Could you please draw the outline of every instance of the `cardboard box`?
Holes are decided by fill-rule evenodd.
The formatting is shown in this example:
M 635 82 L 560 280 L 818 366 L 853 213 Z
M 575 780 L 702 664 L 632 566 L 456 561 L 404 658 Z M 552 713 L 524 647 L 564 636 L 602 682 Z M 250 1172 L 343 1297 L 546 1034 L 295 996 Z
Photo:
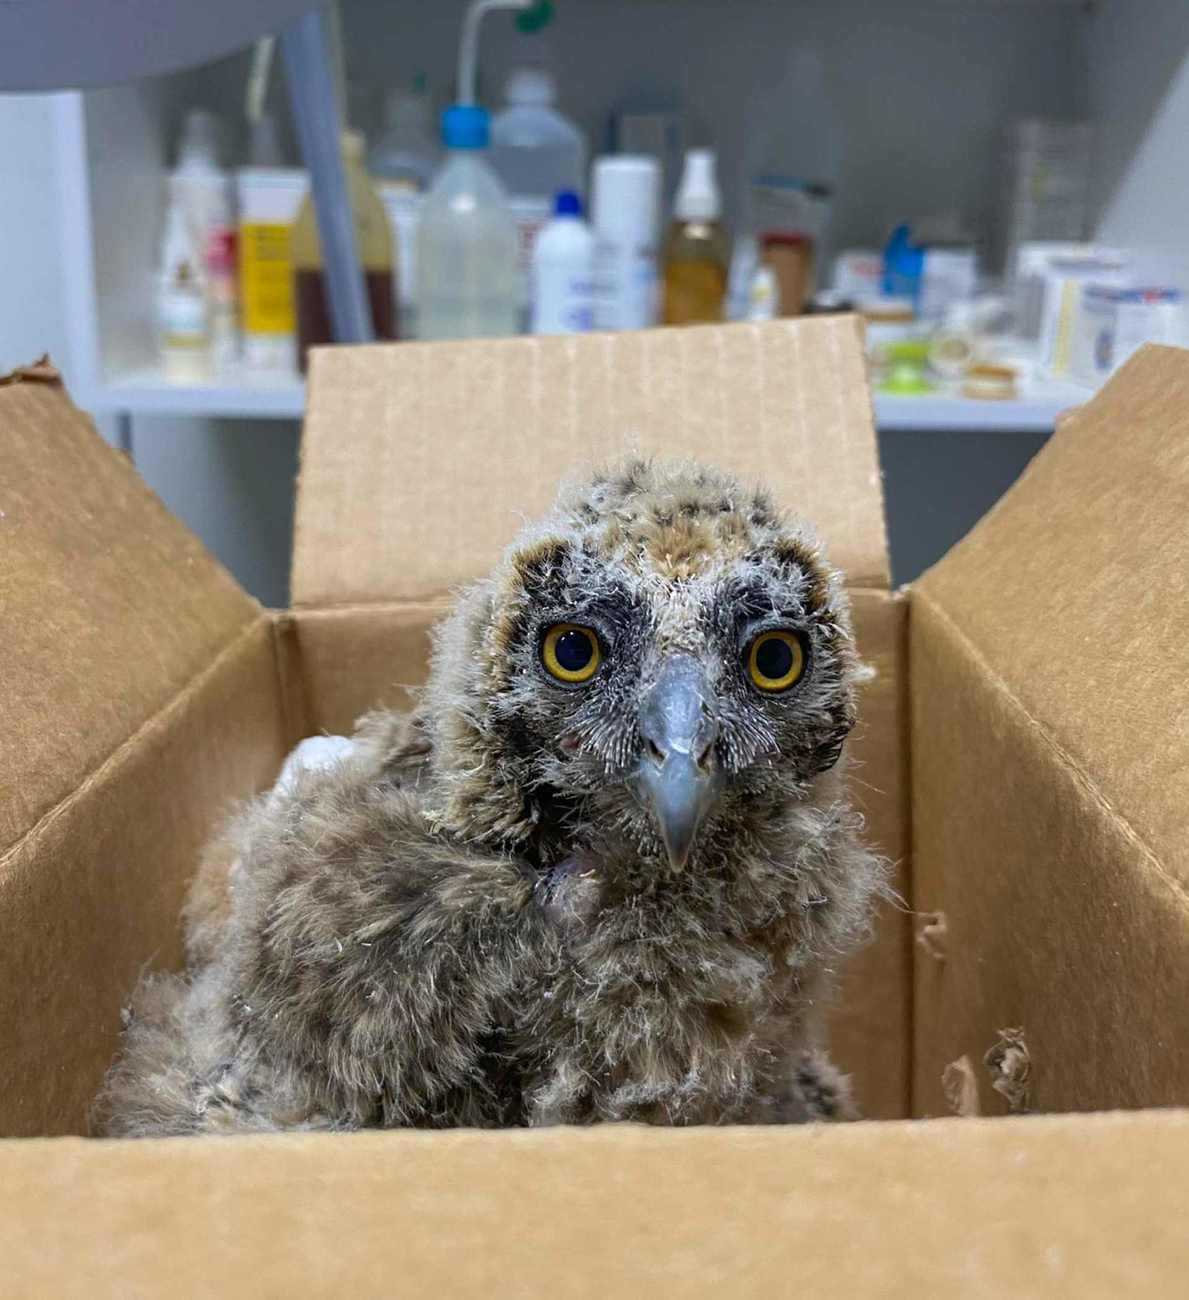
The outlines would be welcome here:
M 890 591 L 878 460 L 859 334 L 849 317 L 608 336 L 320 350 L 313 359 L 298 500 L 291 611 L 262 611 L 167 513 L 43 371 L 0 387 L 0 1126 L 0 1149 L 0 1291 L 6 1295 L 337 1294 L 773 1295 L 819 1287 L 831 1294 L 1171 1294 L 1189 1271 L 1189 1239 L 1176 1209 L 1189 1193 L 1189 1112 L 1173 1111 L 757 1129 L 406 1133 L 121 1143 L 82 1140 L 90 1101 L 118 1045 L 120 1007 L 143 967 L 180 961 L 178 913 L 201 843 L 232 803 L 270 784 L 286 751 L 305 734 L 346 729 L 357 714 L 423 678 L 428 631 L 455 585 L 484 572 L 523 519 L 545 508 L 561 475 L 624 450 L 692 454 L 769 483 L 779 500 L 815 519 L 850 580 L 861 651 L 876 668 L 854 742 L 856 794 L 916 916 L 885 908 L 877 940 L 847 969 L 831 1025 L 836 1056 L 854 1073 L 866 1113 L 877 1118 L 1177 1106 L 1189 1101 L 1189 803 L 1189 607 L 1185 600 L 1189 353 L 1147 347 L 1066 424 L 992 514 L 908 594 Z

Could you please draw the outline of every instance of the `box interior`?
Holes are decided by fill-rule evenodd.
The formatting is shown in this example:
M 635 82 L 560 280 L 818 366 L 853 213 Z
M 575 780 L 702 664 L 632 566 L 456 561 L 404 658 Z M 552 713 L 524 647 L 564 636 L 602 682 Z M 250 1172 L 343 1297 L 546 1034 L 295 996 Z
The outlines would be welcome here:
M 520 524 L 547 506 L 560 476 L 627 451 L 693 455 L 768 483 L 780 502 L 814 519 L 850 582 L 861 654 L 875 668 L 853 744 L 855 788 L 874 840 L 893 862 L 904 908 L 884 907 L 875 940 L 846 970 L 832 1016 L 833 1044 L 871 1118 L 949 1113 L 941 1073 L 956 1060 L 970 1063 L 966 1111 L 1098 1109 L 1183 1102 L 1189 1066 L 1180 1015 L 1187 1000 L 1184 811 L 1175 793 L 1187 765 L 1183 553 L 1169 546 L 1189 481 L 1185 434 L 1189 355 L 1149 349 L 1061 431 L 1009 499 L 908 596 L 890 591 L 872 418 L 855 323 L 836 319 L 587 338 L 325 350 L 314 357 L 298 504 L 293 610 L 276 615 L 258 608 L 166 513 L 49 378 L 0 387 L 0 650 L 6 718 L 0 800 L 0 1132 L 12 1136 L 86 1132 L 88 1104 L 117 1045 L 120 1006 L 143 967 L 179 962 L 178 913 L 203 840 L 235 802 L 269 785 L 287 748 L 306 733 L 345 730 L 366 707 L 401 704 L 424 675 L 429 631 L 456 585 L 484 573 Z M 1013 1092 L 982 1061 L 1007 1026 L 1022 1031 Z M 912 871 L 907 763 L 912 712 Z M 908 907 L 931 929 L 914 944 Z

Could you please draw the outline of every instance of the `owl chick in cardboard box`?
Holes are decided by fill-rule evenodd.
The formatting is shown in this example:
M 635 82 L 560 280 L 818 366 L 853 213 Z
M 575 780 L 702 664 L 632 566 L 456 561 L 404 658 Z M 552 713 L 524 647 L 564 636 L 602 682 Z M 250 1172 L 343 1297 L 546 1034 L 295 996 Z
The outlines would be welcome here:
M 98 1103 L 100 1126 L 109 1134 L 148 1135 L 301 1128 L 507 1126 L 630 1120 L 661 1124 L 791 1122 L 851 1115 L 848 1086 L 826 1057 L 817 1022 L 835 967 L 865 938 L 883 874 L 848 798 L 843 768 L 860 675 L 846 594 L 809 527 L 726 475 L 697 465 L 633 461 L 563 490 L 553 511 L 515 540 L 492 575 L 465 592 L 437 633 L 429 682 L 412 714 L 376 713 L 364 719 L 349 752 L 255 802 L 209 853 L 188 904 L 188 972 L 147 977 L 131 999 L 123 1048 Z

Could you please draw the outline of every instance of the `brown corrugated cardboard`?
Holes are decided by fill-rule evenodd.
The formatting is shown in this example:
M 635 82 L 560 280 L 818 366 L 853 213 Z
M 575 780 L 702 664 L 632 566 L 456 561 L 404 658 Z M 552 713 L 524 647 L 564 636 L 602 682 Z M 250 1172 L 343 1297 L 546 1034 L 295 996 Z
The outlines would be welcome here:
M 1022 1028 L 1031 1061 L 1031 1104 L 1042 1111 L 1182 1103 L 1189 1094 L 1189 640 L 1185 571 L 1189 493 L 1189 355 L 1149 347 L 1066 425 L 989 517 L 916 586 L 912 603 L 913 753 L 916 906 L 947 917 L 946 957 L 917 963 L 916 1109 L 944 1114 L 939 1072 L 963 1052 L 979 1060 L 1005 1025 Z M 983 1113 L 1004 1109 L 1006 1100 L 983 1087 Z
M 769 482 L 780 499 L 812 515 L 850 579 L 861 652 L 874 669 L 853 741 L 855 792 L 924 935 L 912 946 L 904 912 L 888 908 L 877 940 L 845 973 L 831 1032 L 870 1115 L 904 1114 L 911 1081 L 916 1112 L 1152 1106 L 1189 1099 L 1184 810 L 1187 637 L 1180 502 L 1189 500 L 1189 354 L 1147 351 L 1067 428 L 992 516 L 911 594 L 889 593 L 874 435 L 853 323 L 816 320 L 615 337 L 323 351 L 315 356 L 295 552 L 293 613 L 264 615 L 166 514 L 53 387 L 34 376 L 0 390 L 0 703 L 13 720 L 0 746 L 0 1133 L 77 1133 L 118 1031 L 118 1007 L 144 963 L 177 964 L 177 909 L 201 842 L 232 802 L 266 785 L 296 738 L 341 729 L 374 703 L 404 704 L 424 673 L 429 630 L 454 586 L 483 572 L 523 519 L 545 505 L 561 474 L 628 448 L 699 456 Z M 1189 1192 L 1188 1111 L 811 1129 L 408 1134 L 129 1143 L 0 1142 L 0 1290 L 13 1295 L 344 1293 L 399 1289 L 414 1294 L 780 1294 L 792 1288 L 842 1294 L 1174 1294 L 1189 1265 L 1186 1237 L 1168 1207 Z
M 0 475 L 0 663 L 3 673 L 4 750 L 0 756 L 0 856 L 56 805 L 260 613 L 258 608 L 147 489 L 132 467 L 107 447 L 52 379 L 33 379 L 0 387 L 0 420 L 4 441 Z
M 304 429 L 292 582 L 295 605 L 312 606 L 432 597 L 484 573 L 525 520 L 545 512 L 561 479 L 627 452 L 695 456 L 768 485 L 778 500 L 816 522 L 834 560 L 855 586 L 887 587 L 888 567 L 878 460 L 855 320 L 840 316 L 807 330 L 781 323 L 762 329 L 752 326 L 443 344 L 406 344 L 362 350 L 325 349 L 312 358 L 309 408 Z
M 846 1297 L 1077 1297 L 1081 1300 L 1176 1296 L 1189 1275 L 1189 1238 L 1179 1211 L 1189 1197 L 1189 1114 L 1148 1114 L 856 1125 L 824 1128 L 660 1130 L 621 1126 L 576 1130 L 172 1140 L 166 1143 L 29 1142 L 6 1152 L 0 1196 L 0 1275 L 9 1300 L 177 1295 L 190 1297 L 351 1296 L 604 1298 Z
M 118 1043 L 120 1009 L 145 964 L 170 967 L 180 964 L 180 909 L 202 845 L 231 804 L 270 783 L 284 755 L 272 635 L 267 619 L 251 625 L 162 708 L 148 718 L 62 802 L 0 859 L 0 1132 L 9 1136 L 86 1131 L 88 1109 Z M 10 770 L 3 783 L 20 781 Z

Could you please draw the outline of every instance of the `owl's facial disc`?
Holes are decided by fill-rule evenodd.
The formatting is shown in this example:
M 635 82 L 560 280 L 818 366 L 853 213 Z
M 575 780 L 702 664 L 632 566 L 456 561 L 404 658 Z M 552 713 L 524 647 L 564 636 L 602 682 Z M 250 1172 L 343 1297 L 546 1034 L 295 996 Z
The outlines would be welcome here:
M 686 864 L 700 825 L 716 800 L 722 781 L 714 750 L 719 728 L 713 714 L 712 695 L 703 667 L 690 654 L 673 653 L 662 663 L 657 679 L 645 697 L 640 711 L 639 726 L 644 745 L 635 776 L 636 792 L 654 816 L 672 869 L 679 870 Z

